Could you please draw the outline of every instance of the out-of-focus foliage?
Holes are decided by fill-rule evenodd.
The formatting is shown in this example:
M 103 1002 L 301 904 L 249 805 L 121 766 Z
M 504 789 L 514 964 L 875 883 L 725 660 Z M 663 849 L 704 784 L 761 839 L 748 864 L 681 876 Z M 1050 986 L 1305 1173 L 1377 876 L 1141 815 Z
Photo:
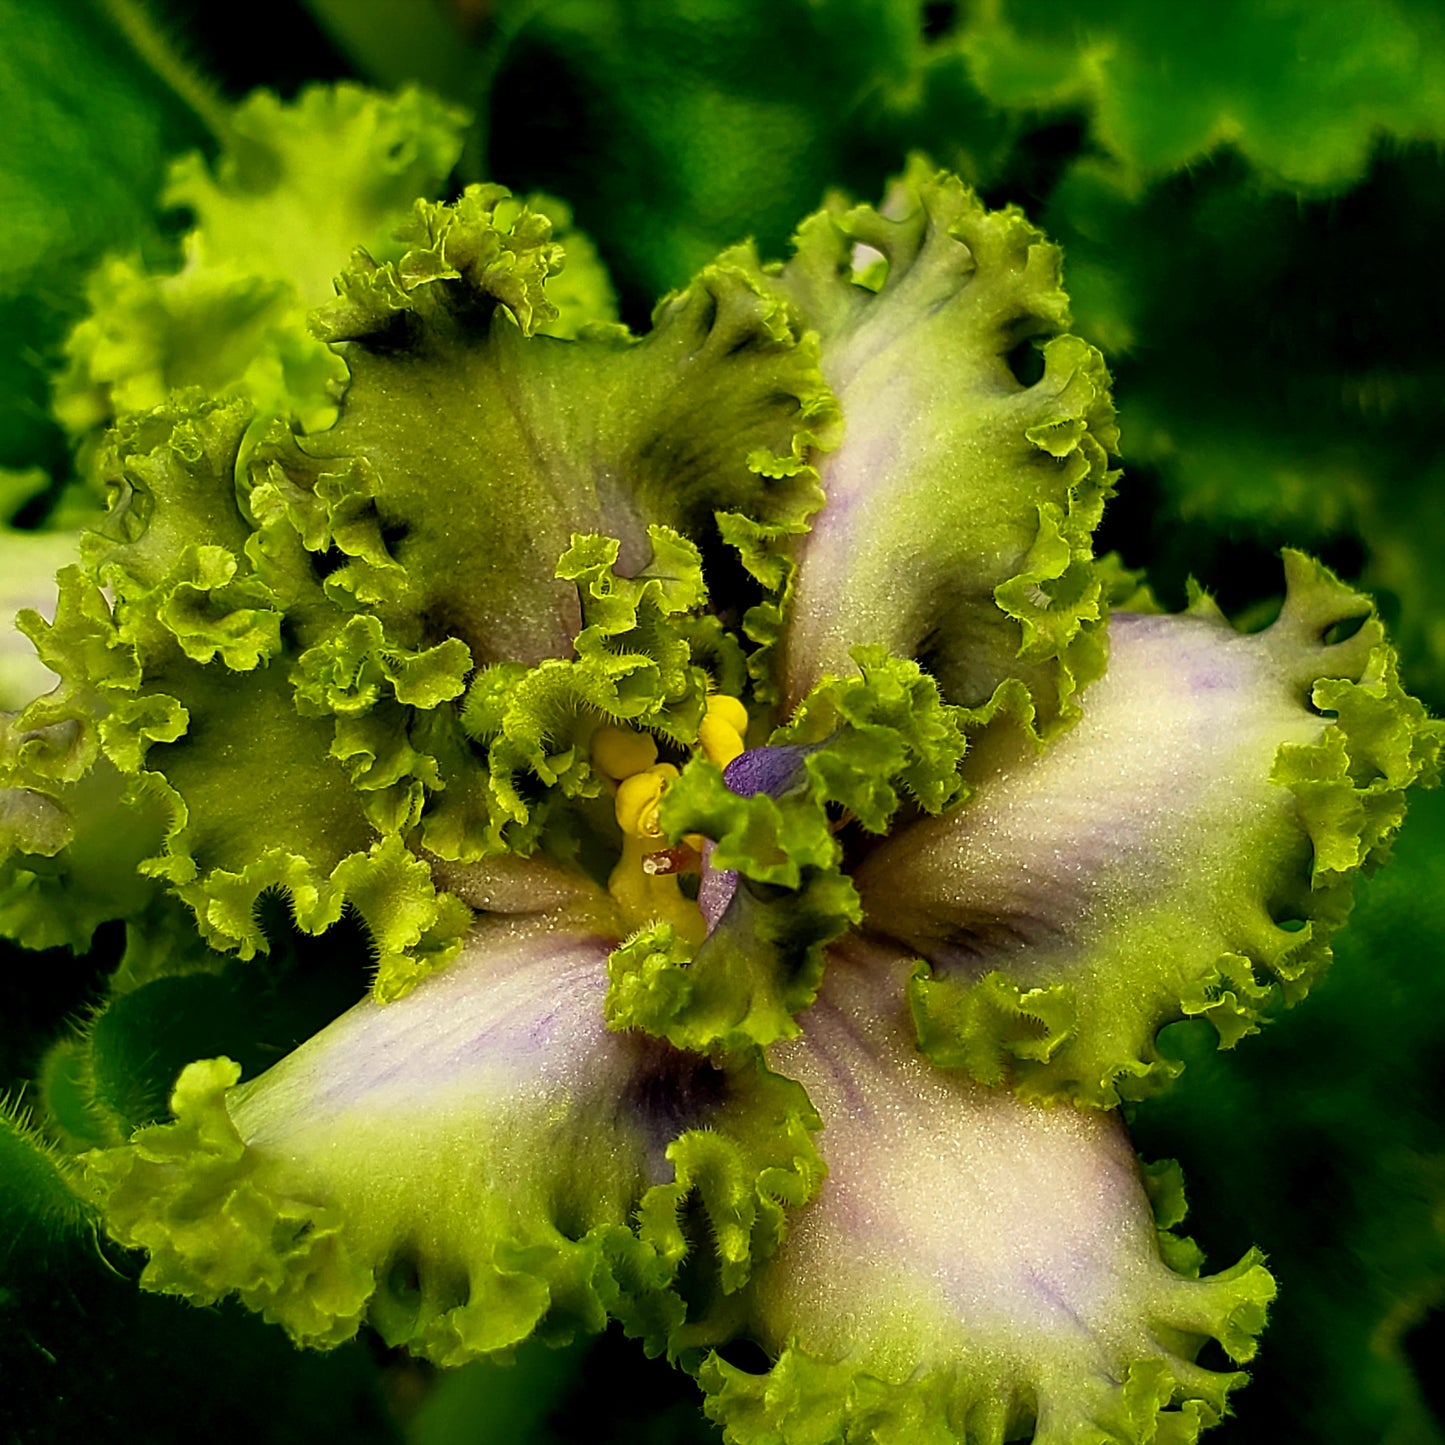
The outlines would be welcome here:
M 48 415 L 48 383 L 65 329 L 80 313 L 87 271 L 108 251 L 140 248 L 152 262 L 167 254 L 155 202 L 168 159 L 204 136 L 204 127 L 194 112 L 127 42 L 101 5 L 90 0 L 59 0 L 43 5 L 0 0 L 0 103 L 5 141 L 0 161 L 0 465 L 20 466 L 58 460 L 62 446 Z
M 1436 499 L 1445 483 L 1438 438 L 1445 373 L 1434 337 L 1430 257 L 1445 216 L 1445 170 L 1436 146 L 1383 149 L 1367 179 L 1337 198 L 1305 199 L 1270 186 L 1230 151 L 1133 196 L 1106 168 L 1085 159 L 1068 171 L 1051 199 L 1048 215 L 1067 249 L 1077 323 L 1109 351 L 1121 391 L 1131 399 L 1123 417 L 1124 449 L 1134 463 L 1153 468 L 1161 491 L 1152 517 L 1135 507 L 1154 569 L 1178 574 L 1187 550 L 1198 560 L 1201 540 L 1248 536 L 1269 547 L 1292 537 L 1315 548 L 1355 541 L 1364 582 L 1379 593 L 1404 652 L 1412 682 L 1438 706 L 1445 697 L 1445 632 L 1431 558 L 1445 540 Z
M 930 46 L 917 0 L 591 0 L 503 0 L 496 6 L 446 5 L 461 18 L 486 13 L 489 21 L 472 24 L 474 68 L 469 82 L 458 80 L 453 56 L 439 61 L 421 78 L 471 104 L 479 77 L 496 78 L 486 124 L 486 149 L 472 158 L 504 181 L 565 193 L 582 227 L 597 238 L 621 285 L 636 300 L 684 283 L 725 245 L 749 233 L 771 254 L 782 254 L 792 226 L 834 185 L 847 185 L 870 195 L 912 147 L 928 147 L 936 161 L 975 182 L 994 176 L 1017 123 L 985 102 L 957 56 Z M 353 56 L 372 55 L 406 46 L 399 8 L 317 2 L 314 8 Z
M 1163 5 L 1147 0 L 977 0 L 955 37 L 978 85 L 992 102 L 1007 110 L 1077 108 L 1088 114 L 1092 140 L 1131 174 L 1148 178 L 1183 169 L 1223 143 L 1232 146 L 1264 174 L 1288 187 L 1338 187 L 1363 177 L 1381 131 L 1404 139 L 1439 137 L 1445 128 L 1445 23 L 1431 0 L 1298 0 L 1220 0 L 1208 5 Z

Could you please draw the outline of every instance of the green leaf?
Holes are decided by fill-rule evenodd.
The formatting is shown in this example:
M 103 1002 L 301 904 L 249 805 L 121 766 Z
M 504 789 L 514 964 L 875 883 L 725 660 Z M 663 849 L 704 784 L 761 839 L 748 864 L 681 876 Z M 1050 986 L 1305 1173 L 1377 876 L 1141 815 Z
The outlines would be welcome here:
M 0 169 L 0 374 L 0 466 L 62 459 L 47 419 L 48 374 L 66 326 L 80 308 L 85 272 L 106 250 L 144 247 L 157 257 L 163 252 L 153 213 L 169 152 L 202 139 L 203 129 L 161 76 L 152 71 L 116 26 L 105 8 L 88 0 L 61 0 L 43 7 L 7 0 L 0 8 L 0 32 L 7 38 L 0 64 L 0 127 L 9 139 Z
M 74 1190 L 74 1168 L 16 1109 L 0 1107 L 0 1220 L 5 1232 L 7 1250 L 0 1260 L 0 1279 L 10 1272 L 12 1256 L 61 1254 L 92 1233 L 95 1226 L 93 1213 Z
M 568 197 L 583 225 L 617 266 L 620 283 L 647 296 L 684 283 L 723 248 L 754 235 L 767 255 L 780 254 L 798 217 L 817 204 L 823 185 L 852 177 L 864 151 L 870 185 L 902 152 L 894 110 L 918 99 L 910 87 L 921 45 L 917 5 L 860 0 L 709 0 L 684 7 L 641 7 L 618 0 L 565 0 L 530 12 L 509 46 L 496 87 L 489 160 L 499 176 Z M 548 95 L 546 110 L 537 115 L 537 94 Z
M 1156 5 L 1149 0 L 1107 0 L 1083 10 L 1059 0 L 1001 1 L 980 11 L 958 38 L 977 85 L 996 104 L 1010 108 L 1087 109 L 1096 143 L 1138 173 L 1153 174 L 1185 168 L 1222 144 L 1234 144 L 1255 166 L 1288 185 L 1335 188 L 1361 178 L 1380 131 L 1406 140 L 1445 138 L 1445 66 L 1440 15 L 1422 0 L 1290 0 L 1267 7 L 1231 0 L 1205 8 Z
M 1177 594 L 1191 572 L 1249 602 L 1262 596 L 1252 568 L 1237 563 L 1241 538 L 1261 548 L 1308 544 L 1355 568 L 1386 609 L 1410 685 L 1438 708 L 1445 697 L 1445 636 L 1434 601 L 1432 560 L 1440 545 L 1434 402 L 1442 380 L 1428 309 L 1417 302 L 1445 211 L 1438 148 L 1420 146 L 1380 155 L 1365 182 L 1343 197 L 1307 202 L 1266 188 L 1258 175 L 1228 154 L 1142 190 L 1114 168 L 1089 158 L 1071 165 L 1053 192 L 1045 219 L 1068 253 L 1071 294 L 1079 330 L 1107 350 L 1120 392 L 1130 398 L 1123 443 L 1132 462 L 1157 477 L 1157 487 L 1123 491 L 1116 520 L 1158 582 Z M 1370 256 L 1371 286 L 1341 284 L 1359 255 Z

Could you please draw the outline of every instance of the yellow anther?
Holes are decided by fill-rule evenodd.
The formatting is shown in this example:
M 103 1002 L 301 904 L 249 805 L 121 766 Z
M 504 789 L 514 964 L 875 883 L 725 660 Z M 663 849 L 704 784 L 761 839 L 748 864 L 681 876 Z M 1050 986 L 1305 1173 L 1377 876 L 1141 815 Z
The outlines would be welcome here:
M 748 725 L 748 715 L 743 705 L 737 698 L 724 694 L 713 694 L 707 698 L 704 717 L 699 726 L 698 741 L 703 755 L 723 769 L 745 750 L 744 736 Z
M 656 761 L 658 749 L 652 735 L 608 724 L 598 728 L 591 738 L 591 757 L 596 768 L 605 775 L 615 780 L 621 780 L 650 768 Z
M 658 819 L 660 802 L 668 784 L 679 776 L 677 767 L 661 762 L 620 780 L 614 803 L 617 822 L 624 835 L 622 853 L 609 879 L 609 890 L 631 928 L 640 928 L 659 921 L 669 922 L 686 942 L 699 945 L 707 929 L 698 905 L 681 893 L 676 875 L 679 860 L 667 846 Z
M 746 709 L 740 700 L 727 694 L 712 694 L 706 700 L 706 714 L 708 718 L 716 717 L 728 725 L 741 737 L 746 733 L 749 720 Z
M 698 741 L 703 755 L 723 769 L 746 749 L 740 732 L 716 712 L 710 710 L 698 727 Z
M 615 802 L 615 817 L 625 836 L 641 839 L 654 839 L 663 837 L 658 821 L 658 810 L 661 798 L 667 784 L 678 776 L 678 770 L 670 764 L 663 763 L 648 768 L 623 779 L 619 784 Z

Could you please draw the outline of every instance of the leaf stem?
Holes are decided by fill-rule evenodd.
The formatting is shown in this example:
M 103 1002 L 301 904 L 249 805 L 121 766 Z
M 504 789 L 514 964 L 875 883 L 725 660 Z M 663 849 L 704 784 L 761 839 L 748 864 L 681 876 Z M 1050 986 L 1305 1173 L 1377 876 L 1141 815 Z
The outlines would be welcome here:
M 197 117 L 218 142 L 230 132 L 229 109 L 213 87 L 194 66 L 188 63 L 138 0 L 98 0 L 99 6 L 126 38 L 135 52 L 150 69 Z

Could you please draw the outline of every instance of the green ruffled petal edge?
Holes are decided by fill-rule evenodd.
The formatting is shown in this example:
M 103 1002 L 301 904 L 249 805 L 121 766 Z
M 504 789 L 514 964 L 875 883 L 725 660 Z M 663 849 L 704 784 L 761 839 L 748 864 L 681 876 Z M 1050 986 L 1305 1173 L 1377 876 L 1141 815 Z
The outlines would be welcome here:
M 1270 777 L 1295 797 L 1299 822 L 1313 849 L 1310 880 L 1289 945 L 1265 958 L 1223 953 L 1181 994 L 1177 1016 L 1159 1020 L 1160 1029 L 1179 1018 L 1205 1017 L 1214 1025 L 1222 1048 L 1231 1047 L 1304 997 L 1332 960 L 1332 938 L 1351 913 L 1355 879 L 1384 863 L 1407 808 L 1409 787 L 1439 785 L 1445 730 L 1400 684 L 1398 660 L 1371 601 L 1304 553 L 1287 549 L 1283 554 L 1288 594 L 1279 642 L 1317 641 L 1321 632 L 1347 618 L 1361 622 L 1349 652 L 1357 661 L 1356 677 L 1318 677 L 1295 668 L 1295 681 L 1321 714 L 1336 721 L 1315 744 L 1280 746 Z M 1010 1078 L 1025 1095 L 1044 1103 L 1064 1099 L 1107 1107 L 1148 1096 L 1177 1076 L 1184 1066 L 1152 1045 L 1139 1055 L 1111 1060 L 1093 1089 L 1082 1094 L 1052 1062 L 1075 1033 L 1076 1007 L 1073 987 L 1066 983 L 1025 989 L 997 970 L 965 985 L 935 977 L 921 961 L 907 987 L 921 1050 L 942 1067 L 961 1067 L 985 1084 L 997 1085 Z M 1195 588 L 1190 612 L 1224 620 L 1212 600 Z
M 705 1411 L 722 1429 L 726 1445 L 838 1445 L 865 1440 L 877 1445 L 998 1445 L 1017 1436 L 1020 1413 L 1043 1404 L 1047 1413 L 1031 1437 L 1035 1445 L 1190 1445 L 1228 1413 L 1228 1396 L 1249 1379 L 1243 1372 L 1218 1373 L 1171 1354 L 1132 1361 L 1117 1378 L 1101 1375 L 1074 1382 L 1067 1397 L 1028 1398 L 1035 1390 L 990 1379 L 966 1380 L 944 1370 L 924 1370 L 905 1380 L 881 1378 L 857 1360 L 821 1360 L 794 1344 L 789 1345 L 766 1373 L 745 1372 L 714 1351 L 702 1359 L 697 1375 L 707 1397 Z M 1211 1296 L 1196 1325 L 1200 1342 L 1212 1336 L 1236 1364 L 1252 1360 L 1276 1287 L 1258 1250 L 1251 1250 L 1232 1268 L 1210 1277 Z M 1175 1273 L 1197 1279 L 1203 1256 L 1193 1241 L 1171 1232 L 1186 1214 L 1182 1174 L 1175 1160 L 1143 1165 L 1144 1182 L 1154 1211 L 1161 1257 Z
M 795 1084 L 772 1073 L 754 1056 L 741 1109 L 766 1121 L 745 1143 L 717 1128 L 686 1130 L 666 1148 L 675 1177 L 642 1193 L 633 1221 L 597 1226 L 575 1239 L 548 1218 L 529 1221 L 492 1242 L 487 1257 L 451 1263 L 469 1273 L 468 1301 L 430 1321 L 419 1335 L 408 1331 L 376 1298 L 381 1285 L 376 1271 L 354 1255 L 342 1211 L 317 1201 L 282 1195 L 256 1182 L 254 1161 L 226 1109 L 225 1094 L 239 1079 L 240 1067 L 228 1059 L 199 1060 L 183 1069 L 170 1102 L 175 1121 L 137 1130 L 127 1146 L 84 1155 L 85 1184 L 113 1239 L 151 1254 L 140 1279 L 143 1287 L 209 1305 L 231 1294 L 306 1346 L 329 1348 L 351 1337 L 368 1317 L 388 1341 L 447 1366 L 508 1352 L 531 1335 L 562 1344 L 579 1331 L 598 1332 L 613 1318 L 657 1354 L 687 1313 L 678 1273 L 697 1245 L 686 1206 L 697 1201 L 722 1289 L 736 1291 L 782 1238 L 788 1209 L 805 1203 L 819 1188 L 825 1170 L 811 1139 L 820 1123 Z
M 546 282 L 563 268 L 563 247 L 552 240 L 552 222 L 498 184 L 469 185 L 454 204 L 418 200 L 396 235 L 405 250 L 398 260 L 379 265 L 362 250 L 337 280 L 338 297 L 312 315 L 312 330 L 321 340 L 332 343 L 376 336 L 404 322 L 438 283 L 464 281 L 470 293 L 504 307 L 525 335 L 532 335 L 541 325 L 558 320 L 559 310 L 547 299 Z
M 609 988 L 605 1004 L 605 1022 L 614 1030 L 638 1029 L 664 1039 L 676 1047 L 700 1052 L 733 1051 L 792 1037 L 802 1031 L 795 1018 L 812 1004 L 822 983 L 826 946 L 862 920 L 861 904 L 851 881 L 834 870 L 807 868 L 797 890 L 756 888 L 743 878 L 727 914 L 699 947 L 691 947 L 666 922 L 633 936 L 609 956 Z
M 700 554 L 694 544 L 666 526 L 649 526 L 653 555 L 647 567 L 630 579 L 614 573 L 620 543 L 600 536 L 576 534 L 555 575 L 577 583 L 584 625 L 574 641 L 574 657 L 536 664 L 500 663 L 481 671 L 471 684 L 460 720 L 467 736 L 486 749 L 490 820 L 484 848 L 529 853 L 536 846 L 548 807 L 536 799 L 538 782 L 556 799 L 597 797 L 603 787 L 586 751 L 587 734 L 604 720 L 649 730 L 680 747 L 693 743 L 706 706 L 710 672 L 693 661 L 694 643 L 718 675 L 736 678 L 741 669 L 741 649 L 723 630 L 706 628 L 699 614 L 707 599 Z M 454 854 L 423 822 L 427 847 L 450 859 Z

